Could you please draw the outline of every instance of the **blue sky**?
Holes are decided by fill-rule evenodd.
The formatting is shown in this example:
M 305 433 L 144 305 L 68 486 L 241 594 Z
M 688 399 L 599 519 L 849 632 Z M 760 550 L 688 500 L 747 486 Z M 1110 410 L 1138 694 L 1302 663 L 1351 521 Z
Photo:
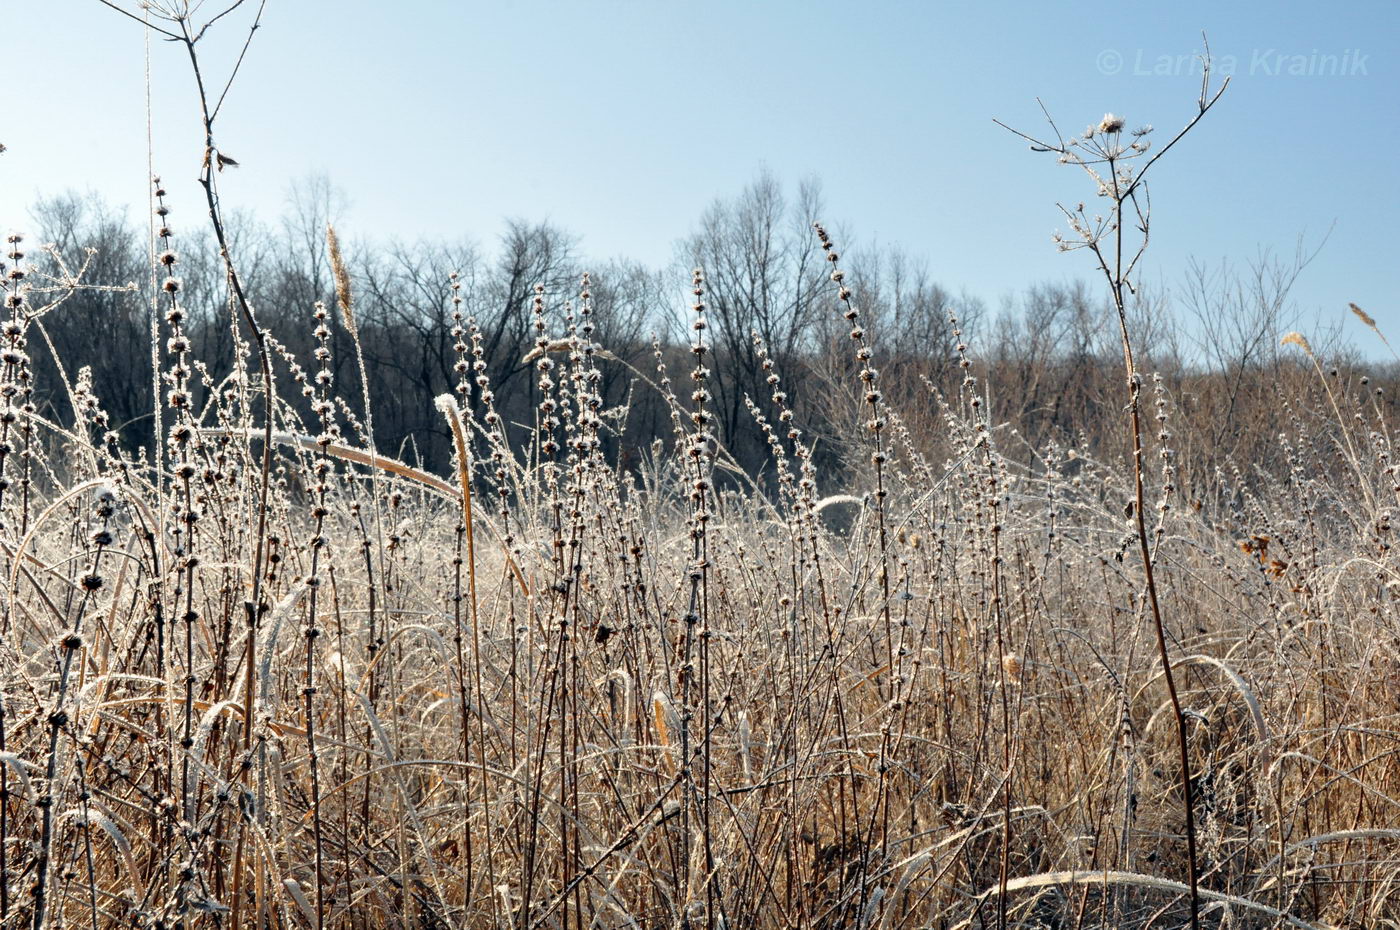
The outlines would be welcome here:
M 925 262 L 944 286 L 998 300 L 1032 283 L 1090 276 L 1085 253 L 1058 254 L 1049 238 L 1061 226 L 1054 202 L 1086 199 L 1086 181 L 993 125 L 993 116 L 1030 130 L 1042 129 L 1037 95 L 1072 133 L 1111 111 L 1156 127 L 1159 143 L 1191 116 L 1199 81 L 1192 63 L 1204 30 L 1233 83 L 1217 109 L 1154 172 L 1154 244 L 1145 276 L 1170 288 L 1191 258 L 1246 262 L 1263 250 L 1291 256 L 1300 235 L 1311 245 L 1331 236 L 1294 291 L 1300 309 L 1337 322 L 1354 300 L 1400 338 L 1400 280 L 1393 228 L 1399 209 L 1400 4 L 1387 0 L 1345 3 L 984 3 L 679 0 L 521 0 L 485 2 L 271 0 L 221 121 L 217 142 L 243 166 L 222 176 L 225 204 L 276 216 L 293 181 L 322 172 L 348 197 L 341 230 L 350 237 L 466 237 L 489 245 L 507 217 L 550 220 L 580 236 L 586 253 L 599 258 L 624 255 L 661 266 L 714 197 L 735 195 L 764 168 L 790 184 L 814 175 L 823 181 L 830 218 L 869 242 L 897 244 Z M 0 110 L 0 226 L 23 228 L 33 198 L 76 187 L 143 209 L 146 172 L 144 44 L 140 26 L 90 0 L 17 1 L 7 18 L 9 75 Z M 179 221 L 198 222 L 200 142 L 187 62 L 175 45 L 152 42 L 155 165 L 168 184 Z M 236 14 L 208 39 L 206 68 L 225 74 L 247 28 Z M 1369 350 L 1374 339 L 1346 318 L 1355 340 Z

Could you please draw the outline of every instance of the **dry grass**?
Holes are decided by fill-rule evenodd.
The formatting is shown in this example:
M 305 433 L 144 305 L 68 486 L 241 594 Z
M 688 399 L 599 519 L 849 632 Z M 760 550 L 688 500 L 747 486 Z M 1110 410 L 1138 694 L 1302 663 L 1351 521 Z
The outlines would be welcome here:
M 829 239 L 834 307 L 851 327 L 854 473 L 838 487 L 822 472 L 766 347 L 754 344 L 771 392 L 747 408 L 771 450 L 771 482 L 737 473 L 713 429 L 704 274 L 693 277 L 691 370 L 634 374 L 670 406 L 672 436 L 623 436 L 599 394 L 602 366 L 622 364 L 595 340 L 589 278 L 570 296 L 534 291 L 534 420 L 527 445 L 512 445 L 493 401 L 481 335 L 451 281 L 457 391 L 436 401 L 457 452 L 450 479 L 378 453 L 369 397 L 336 394 L 327 307 L 307 308 L 314 358 L 300 360 L 258 325 L 225 246 L 238 347 L 232 371 L 213 371 L 190 348 L 174 241 L 161 212 L 154 304 L 161 449 L 131 452 L 111 430 L 89 372 L 63 376 L 66 416 L 39 413 L 29 356 L 46 312 L 79 282 L 36 275 L 17 237 L 7 247 L 0 354 L 0 924 L 5 927 L 654 928 L 1170 927 L 1192 920 L 1186 815 L 1194 815 L 1201 922 L 1220 927 L 1400 926 L 1400 662 L 1391 515 L 1400 496 L 1392 434 L 1376 400 L 1314 364 L 1322 391 L 1290 393 L 1278 473 L 1243 464 L 1188 500 L 1168 456 L 1178 415 L 1166 385 L 1136 378 L 1123 324 L 1136 443 L 1138 406 L 1155 417 L 1141 471 L 1054 442 L 1030 449 L 986 414 L 989 388 L 953 320 L 963 384 L 951 397 L 930 389 L 913 431 L 880 391 L 878 359 Z M 353 337 L 352 282 L 330 234 L 338 304 Z M 638 451 L 629 470 L 606 458 L 604 438 Z M 208 141 L 203 180 L 221 243 L 219 214 Z M 169 36 L 195 50 L 187 22 L 172 19 Z
M 166 353 L 168 455 L 161 468 L 108 442 L 94 388 L 76 388 L 76 419 L 59 425 L 26 408 L 26 312 L 42 290 L 30 276 L 9 283 L 4 432 L 4 922 L 33 924 L 42 868 L 47 926 L 217 925 L 240 903 L 243 922 L 282 926 L 609 926 L 898 927 L 995 925 L 1003 864 L 1010 926 L 1166 926 L 1184 920 L 1184 847 L 1173 734 L 1124 509 L 1135 494 L 1119 468 L 1057 445 L 1013 459 L 980 415 L 983 388 L 970 376 L 959 398 L 933 398 L 950 455 L 930 461 L 887 407 L 882 509 L 873 483 L 844 496 L 823 485 L 771 362 L 773 396 L 751 408 L 770 439 L 778 479 L 770 494 L 723 479 L 704 415 L 704 353 L 697 353 L 696 400 L 675 401 L 675 432 L 636 473 L 605 462 L 597 439 L 609 425 L 591 390 L 600 355 L 590 339 L 588 286 L 570 305 L 536 295 L 537 340 L 569 347 L 536 359 L 540 420 L 532 448 L 507 449 L 491 406 L 472 412 L 438 400 L 464 451 L 451 481 L 371 453 L 339 427 L 360 421 L 317 372 L 280 358 L 278 381 L 309 392 L 318 423 L 276 403 L 265 536 L 257 538 L 264 408 L 251 347 L 234 373 L 216 378 L 180 347 Z M 1153 554 L 1187 719 L 1206 924 L 1375 926 L 1396 918 L 1400 792 L 1395 689 L 1399 677 L 1388 501 L 1396 495 L 1390 436 L 1371 427 L 1367 398 L 1328 384 L 1330 418 L 1299 408 L 1283 474 L 1221 475 L 1217 498 L 1199 510 L 1148 481 L 1159 514 Z M 472 323 L 458 315 L 465 380 L 483 354 Z M 1160 385 L 1151 399 L 1166 431 L 1174 405 Z M 264 548 L 261 602 L 253 605 L 252 565 Z

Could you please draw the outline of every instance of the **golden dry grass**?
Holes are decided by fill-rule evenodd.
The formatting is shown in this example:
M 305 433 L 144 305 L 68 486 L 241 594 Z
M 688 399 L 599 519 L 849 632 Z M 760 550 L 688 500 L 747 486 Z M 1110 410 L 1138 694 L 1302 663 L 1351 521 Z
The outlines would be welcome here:
M 770 493 L 724 481 L 691 403 L 677 402 L 675 449 L 626 474 L 603 459 L 589 373 L 600 363 L 577 324 L 567 332 L 541 293 L 541 340 L 570 339 L 573 351 L 536 360 L 547 410 L 532 449 L 508 449 L 487 414 L 438 401 L 466 452 L 454 481 L 360 450 L 337 432 L 334 402 L 315 425 L 278 404 L 261 604 L 250 614 L 263 429 L 249 371 L 201 389 L 208 403 L 170 409 L 171 454 L 161 470 L 99 440 L 90 418 L 60 427 L 34 414 L 4 421 L 4 758 L 5 926 L 32 923 L 39 867 L 46 868 L 46 926 L 223 925 L 238 903 L 245 925 L 338 927 L 993 926 L 1004 863 L 1008 922 L 1015 926 L 1164 926 L 1183 921 L 1184 853 L 1172 730 L 1123 512 L 1130 492 L 1118 468 L 1058 446 L 1024 462 L 1002 453 L 968 392 L 938 407 L 948 458 L 931 461 L 914 446 L 889 450 L 884 549 L 867 475 L 834 497 L 777 405 L 756 405 L 781 469 Z M 1286 474 L 1224 475 L 1208 508 L 1165 496 L 1153 549 L 1189 730 L 1206 925 L 1378 926 L 1396 918 L 1400 792 L 1395 690 L 1399 677 L 1388 507 L 1394 481 L 1388 435 L 1364 427 L 1365 400 L 1328 387 L 1341 419 L 1298 413 Z M 8 397 L 26 391 L 23 362 L 4 368 Z M 461 319 L 468 362 L 481 346 Z

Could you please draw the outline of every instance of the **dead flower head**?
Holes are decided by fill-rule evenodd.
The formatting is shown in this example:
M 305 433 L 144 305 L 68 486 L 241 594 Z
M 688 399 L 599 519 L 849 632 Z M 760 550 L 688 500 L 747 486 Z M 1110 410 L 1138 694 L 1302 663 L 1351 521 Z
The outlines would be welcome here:
M 1099 133 L 1116 133 L 1121 132 L 1125 124 L 1125 119 L 1110 112 L 1105 114 L 1097 128 Z

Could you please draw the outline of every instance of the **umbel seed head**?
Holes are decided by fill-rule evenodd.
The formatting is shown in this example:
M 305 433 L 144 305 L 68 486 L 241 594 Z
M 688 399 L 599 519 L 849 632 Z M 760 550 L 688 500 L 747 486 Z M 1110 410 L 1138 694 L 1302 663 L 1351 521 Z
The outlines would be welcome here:
M 1121 132 L 1125 124 L 1125 119 L 1112 113 L 1106 113 L 1097 128 L 1100 133 L 1116 133 Z

